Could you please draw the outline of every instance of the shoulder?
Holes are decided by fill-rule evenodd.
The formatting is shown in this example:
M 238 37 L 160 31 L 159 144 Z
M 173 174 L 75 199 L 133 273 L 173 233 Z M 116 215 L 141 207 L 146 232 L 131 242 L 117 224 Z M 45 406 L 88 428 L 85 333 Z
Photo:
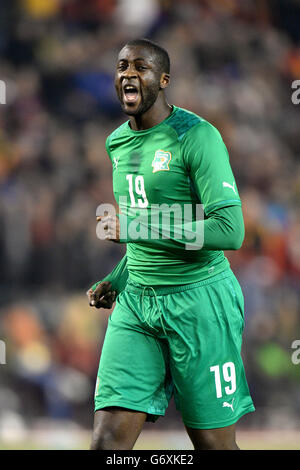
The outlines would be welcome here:
M 222 137 L 218 129 L 208 121 L 201 117 L 193 113 L 183 110 L 185 112 L 178 114 L 182 116 L 183 123 L 181 127 L 181 132 L 178 137 L 181 147 L 183 159 L 189 169 L 194 165 L 199 165 L 202 160 L 211 161 L 211 155 L 219 155 L 227 154 L 227 150 Z
M 110 147 L 117 141 L 123 137 L 126 132 L 128 128 L 128 121 L 126 121 L 117 128 L 107 137 L 106 142 L 106 148 L 109 150 Z
M 168 120 L 167 125 L 172 128 L 176 132 L 178 140 L 181 141 L 193 130 L 196 131 L 201 128 L 206 126 L 206 124 L 209 124 L 205 119 L 194 113 L 185 109 L 178 107 L 173 115 Z
M 222 136 L 217 128 L 212 124 L 208 121 L 202 118 L 197 121 L 194 119 L 189 122 L 189 126 L 185 125 L 185 131 L 181 138 L 182 142 L 188 144 L 192 143 L 197 145 L 200 144 L 202 145 L 208 143 L 210 144 L 215 143 L 219 143 L 223 142 Z

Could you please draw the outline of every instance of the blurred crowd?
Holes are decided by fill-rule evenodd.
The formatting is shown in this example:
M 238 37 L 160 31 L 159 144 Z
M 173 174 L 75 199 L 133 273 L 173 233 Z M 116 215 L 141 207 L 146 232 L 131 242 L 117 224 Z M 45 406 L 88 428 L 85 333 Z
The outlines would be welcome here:
M 97 205 L 112 202 L 111 165 L 105 152 L 106 136 L 127 118 L 122 114 L 114 92 L 113 77 L 117 53 L 125 42 L 136 37 L 148 37 L 168 49 L 171 60 L 171 85 L 167 93 L 169 102 L 195 112 L 209 121 L 220 130 L 228 149 L 242 200 L 247 235 L 242 248 L 227 255 L 245 293 L 246 321 L 243 352 L 250 389 L 258 412 L 251 419 L 255 425 L 296 425 L 300 415 L 300 367 L 291 362 L 291 343 L 300 336 L 300 107 L 291 103 L 292 82 L 300 78 L 300 0 L 28 0 L 0 0 L 0 79 L 6 83 L 6 105 L 0 105 L 0 337 L 6 343 L 6 365 L 0 365 L 0 438 L 2 417 L 9 411 L 29 422 L 43 416 L 60 419 L 70 419 L 89 427 L 92 421 L 93 393 L 97 366 L 109 311 L 96 311 L 88 307 L 85 293 L 92 283 L 106 275 L 124 254 L 124 247 L 97 240 L 95 218 Z

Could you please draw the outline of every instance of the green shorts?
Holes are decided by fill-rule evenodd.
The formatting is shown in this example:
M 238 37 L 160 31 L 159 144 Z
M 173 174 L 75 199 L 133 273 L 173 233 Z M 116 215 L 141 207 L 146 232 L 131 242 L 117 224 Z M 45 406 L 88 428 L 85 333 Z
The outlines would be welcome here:
M 241 355 L 242 334 L 244 326 L 243 303 L 243 295 L 239 284 L 231 269 L 210 278 L 196 283 L 178 286 L 146 287 L 135 283 L 129 280 L 125 289 L 118 297 L 114 311 L 110 317 L 101 355 L 95 393 L 95 411 L 110 406 L 122 407 L 147 413 L 147 420 L 155 421 L 159 415 L 164 415 L 173 392 L 176 405 L 180 411 L 184 424 L 190 428 L 207 429 L 228 426 L 236 422 L 242 415 L 255 410 L 250 396 Z

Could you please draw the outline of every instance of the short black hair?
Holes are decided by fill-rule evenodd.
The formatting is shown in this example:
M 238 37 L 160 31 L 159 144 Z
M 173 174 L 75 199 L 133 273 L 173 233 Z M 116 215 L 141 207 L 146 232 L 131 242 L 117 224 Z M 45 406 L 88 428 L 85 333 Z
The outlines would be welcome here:
M 161 73 L 165 73 L 169 74 L 170 72 L 170 60 L 168 52 L 162 47 L 154 42 L 148 39 L 142 38 L 138 38 L 136 39 L 130 40 L 130 41 L 126 43 L 124 47 L 131 46 L 139 46 L 147 48 L 151 50 L 156 56 Z

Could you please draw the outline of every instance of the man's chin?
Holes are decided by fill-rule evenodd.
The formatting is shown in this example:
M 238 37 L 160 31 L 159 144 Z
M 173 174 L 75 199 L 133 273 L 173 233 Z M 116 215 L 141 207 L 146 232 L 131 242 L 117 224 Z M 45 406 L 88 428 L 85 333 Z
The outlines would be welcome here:
M 134 116 L 142 114 L 143 112 L 141 105 L 133 105 L 135 106 L 129 105 L 122 103 L 122 108 L 123 112 L 129 116 Z

